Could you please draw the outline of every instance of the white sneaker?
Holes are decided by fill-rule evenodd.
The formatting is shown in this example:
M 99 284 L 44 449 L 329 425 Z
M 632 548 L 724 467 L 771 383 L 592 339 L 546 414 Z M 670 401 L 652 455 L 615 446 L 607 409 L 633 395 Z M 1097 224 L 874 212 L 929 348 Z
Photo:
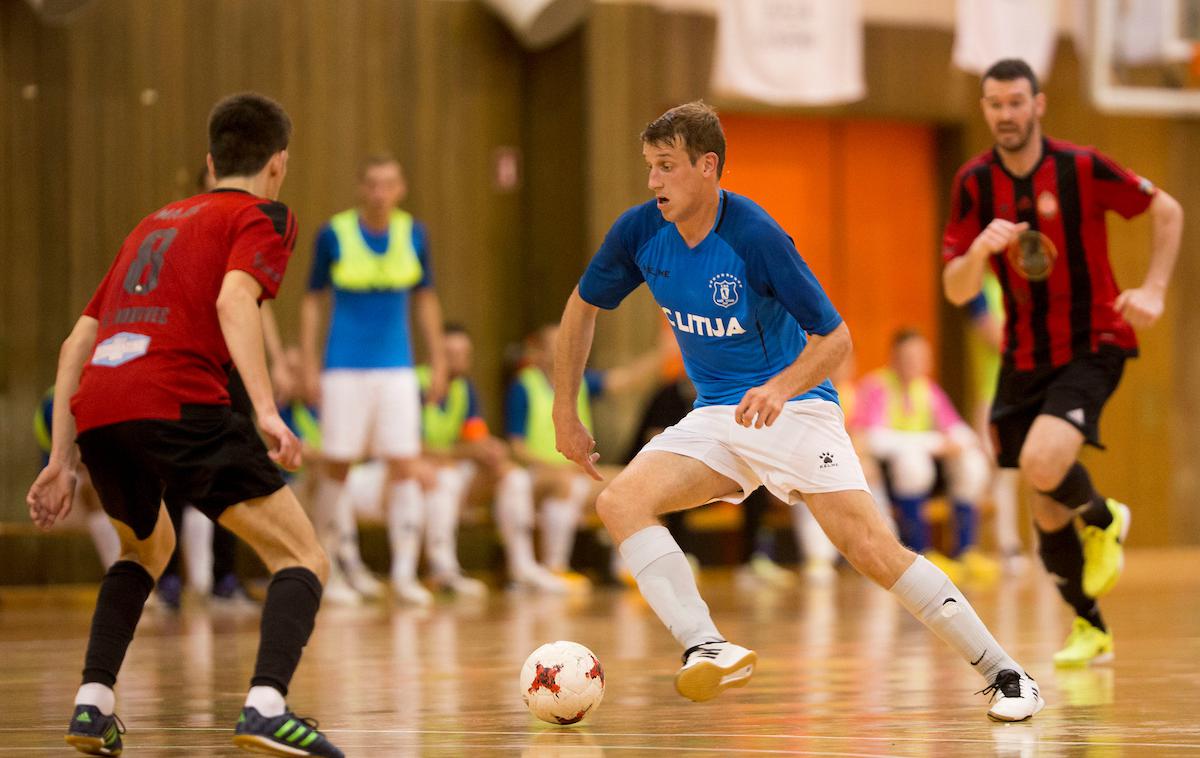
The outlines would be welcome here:
M 488 586 L 480 580 L 461 574 L 455 574 L 437 578 L 433 580 L 436 588 L 441 591 L 445 591 L 460 597 L 477 598 L 485 598 L 488 594 Z
M 1023 721 L 1029 719 L 1045 707 L 1045 700 L 1040 696 L 1038 684 L 1027 674 L 1010 669 L 1006 669 L 999 672 L 992 684 L 982 690 L 978 694 L 991 695 L 994 699 L 987 715 L 994 721 L 1012 722 Z
M 346 606 L 358 606 L 362 604 L 362 597 L 348 582 L 340 570 L 332 570 L 323 588 L 322 601 L 331 605 Z
M 710 700 L 726 688 L 746 686 L 752 676 L 758 655 L 753 651 L 723 640 L 703 643 L 689 648 L 683 655 L 683 665 L 675 677 L 675 685 L 677 692 L 686 698 L 698 702 Z
M 432 604 L 434 599 L 431 593 L 421 584 L 415 580 L 407 580 L 405 581 L 393 581 L 392 586 L 394 595 L 400 602 L 424 607 Z
M 539 564 L 534 564 L 518 574 L 513 575 L 512 584 L 514 589 L 535 591 L 559 595 L 566 594 L 571 590 L 566 582 L 554 573 Z
M 386 587 L 363 563 L 349 564 L 344 569 L 345 579 L 350 586 L 365 599 L 374 600 L 382 599 L 386 593 Z

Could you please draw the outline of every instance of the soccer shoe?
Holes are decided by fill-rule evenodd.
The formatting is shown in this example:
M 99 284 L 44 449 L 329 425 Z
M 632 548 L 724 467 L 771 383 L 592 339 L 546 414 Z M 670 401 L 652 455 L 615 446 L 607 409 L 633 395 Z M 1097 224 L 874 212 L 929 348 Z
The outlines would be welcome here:
M 344 566 L 343 571 L 346 581 L 362 598 L 373 600 L 380 600 L 386 595 L 386 585 L 382 582 L 362 563 L 354 563 Z
M 340 570 L 331 571 L 322 591 L 322 601 L 327 604 L 341 606 L 358 606 L 362 604 L 362 597 L 348 582 Z
M 774 562 L 768 555 L 757 553 L 750 558 L 749 565 L 754 575 L 763 583 L 769 586 L 784 589 L 794 586 L 797 579 L 796 574 Z
M 592 582 L 588 577 L 578 572 L 569 569 L 552 572 L 564 583 L 572 593 L 589 593 L 592 589 Z
M 452 574 L 440 577 L 436 577 L 431 581 L 437 591 L 451 594 L 458 597 L 469 598 L 485 598 L 488 594 L 488 588 L 485 583 L 477 579 L 461 574 Z
M 1000 577 L 1002 572 L 1000 563 L 974 548 L 965 551 L 958 556 L 957 561 L 962 564 L 966 577 L 972 581 L 985 584 L 995 583 Z
M 992 684 L 977 693 L 991 696 L 991 706 L 987 714 L 989 718 L 996 721 L 1011 722 L 1024 721 L 1037 714 L 1045 705 L 1045 701 L 1040 695 L 1038 685 L 1028 674 L 1010 669 L 1005 669 L 998 673 Z
M 1081 667 L 1093 664 L 1106 663 L 1114 659 L 1114 644 L 1111 632 L 1102 631 L 1083 618 L 1078 616 L 1073 620 L 1072 630 L 1066 640 L 1064 647 L 1053 655 L 1054 665 L 1060 667 Z
M 678 693 L 688 699 L 697 702 L 710 700 L 727 688 L 745 686 L 752 676 L 758 655 L 753 651 L 722 640 L 703 643 L 687 649 L 683 655 L 683 665 L 675 676 L 675 686 Z
M 269 718 L 262 716 L 254 707 L 244 707 L 235 729 L 234 744 L 247 751 L 280 756 L 321 756 L 327 758 L 344 758 L 344 754 L 317 730 L 317 721 L 307 718 L 299 718 L 289 711 L 280 716 Z
M 924 557 L 937 568 L 943 571 L 953 584 L 957 584 L 962 582 L 965 576 L 965 566 L 960 562 L 955 560 L 936 550 L 928 550 L 923 553 Z
M 1085 524 L 1081 535 L 1084 557 L 1084 566 L 1082 586 L 1084 594 L 1092 598 L 1099 598 L 1111 591 L 1122 571 L 1124 562 L 1123 544 L 1128 533 L 1131 519 L 1130 508 L 1109 497 L 1106 504 L 1112 516 L 1112 523 L 1105 529 Z
M 156 594 L 164 608 L 177 612 L 181 607 L 183 584 L 181 577 L 176 574 L 163 574 L 157 583 Z
M 523 590 L 529 590 L 559 595 L 566 594 L 570 591 L 569 585 L 557 575 L 539 564 L 535 564 L 512 576 L 512 589 Z
M 258 607 L 257 603 L 248 595 L 235 574 L 227 574 L 214 583 L 210 599 L 219 606 L 226 607 Z
M 97 707 L 90 705 L 76 705 L 69 727 L 64 740 L 78 751 L 89 755 L 108 756 L 116 756 L 122 754 L 123 744 L 121 737 L 125 732 L 124 725 L 116 715 L 104 715 Z
M 405 604 L 424 607 L 433 604 L 433 595 L 419 582 L 415 580 L 402 580 L 391 583 L 395 599 Z

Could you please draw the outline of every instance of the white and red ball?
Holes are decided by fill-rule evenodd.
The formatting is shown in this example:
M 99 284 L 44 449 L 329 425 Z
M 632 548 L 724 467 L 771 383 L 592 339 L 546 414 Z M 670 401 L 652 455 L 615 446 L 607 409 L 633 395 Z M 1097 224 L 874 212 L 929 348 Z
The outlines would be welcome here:
M 522 667 L 520 683 L 522 698 L 531 713 L 540 720 L 553 724 L 566 725 L 577 723 L 598 707 L 604 695 L 605 685 L 603 669 L 597 657 L 587 648 L 577 643 L 568 641 L 557 641 L 542 645 L 529 656 Z

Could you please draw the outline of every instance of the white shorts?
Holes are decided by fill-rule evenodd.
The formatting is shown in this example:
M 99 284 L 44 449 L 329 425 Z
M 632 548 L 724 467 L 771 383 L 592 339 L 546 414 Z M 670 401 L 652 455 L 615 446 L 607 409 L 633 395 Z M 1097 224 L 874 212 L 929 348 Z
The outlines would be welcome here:
M 409 368 L 392 369 L 337 369 L 324 372 L 322 376 L 322 402 L 320 418 L 322 437 L 322 455 L 336 462 L 352 462 L 371 456 L 386 459 L 412 458 L 420 454 L 421 413 L 419 387 L 414 369 Z
M 784 503 L 795 504 L 801 501 L 801 494 L 859 490 L 869 491 L 856 453 L 849 438 L 840 406 L 826 400 L 808 399 L 787 402 L 781 415 L 771 426 L 759 429 L 742 427 L 734 421 L 735 406 L 708 406 L 695 409 L 682 420 L 652 439 L 642 450 L 669 452 L 699 460 L 711 469 L 736 481 L 741 491 L 713 499 L 739 503 L 761 484 Z

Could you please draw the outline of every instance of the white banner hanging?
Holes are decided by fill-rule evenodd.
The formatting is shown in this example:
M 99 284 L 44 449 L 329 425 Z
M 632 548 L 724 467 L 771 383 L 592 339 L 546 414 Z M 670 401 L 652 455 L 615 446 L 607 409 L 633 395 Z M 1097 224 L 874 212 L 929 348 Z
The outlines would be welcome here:
M 1006 58 L 1020 58 L 1025 60 L 1040 78 L 1044 79 L 1048 75 L 1055 51 L 1058 33 L 1058 0 L 957 0 L 956 31 L 953 53 L 954 65 L 973 74 L 981 74 L 996 61 Z
M 717 94 L 751 99 L 774 105 L 826 105 L 856 101 L 864 96 L 862 45 L 862 18 L 859 0 L 721 0 L 718 11 L 717 47 L 712 86 Z

